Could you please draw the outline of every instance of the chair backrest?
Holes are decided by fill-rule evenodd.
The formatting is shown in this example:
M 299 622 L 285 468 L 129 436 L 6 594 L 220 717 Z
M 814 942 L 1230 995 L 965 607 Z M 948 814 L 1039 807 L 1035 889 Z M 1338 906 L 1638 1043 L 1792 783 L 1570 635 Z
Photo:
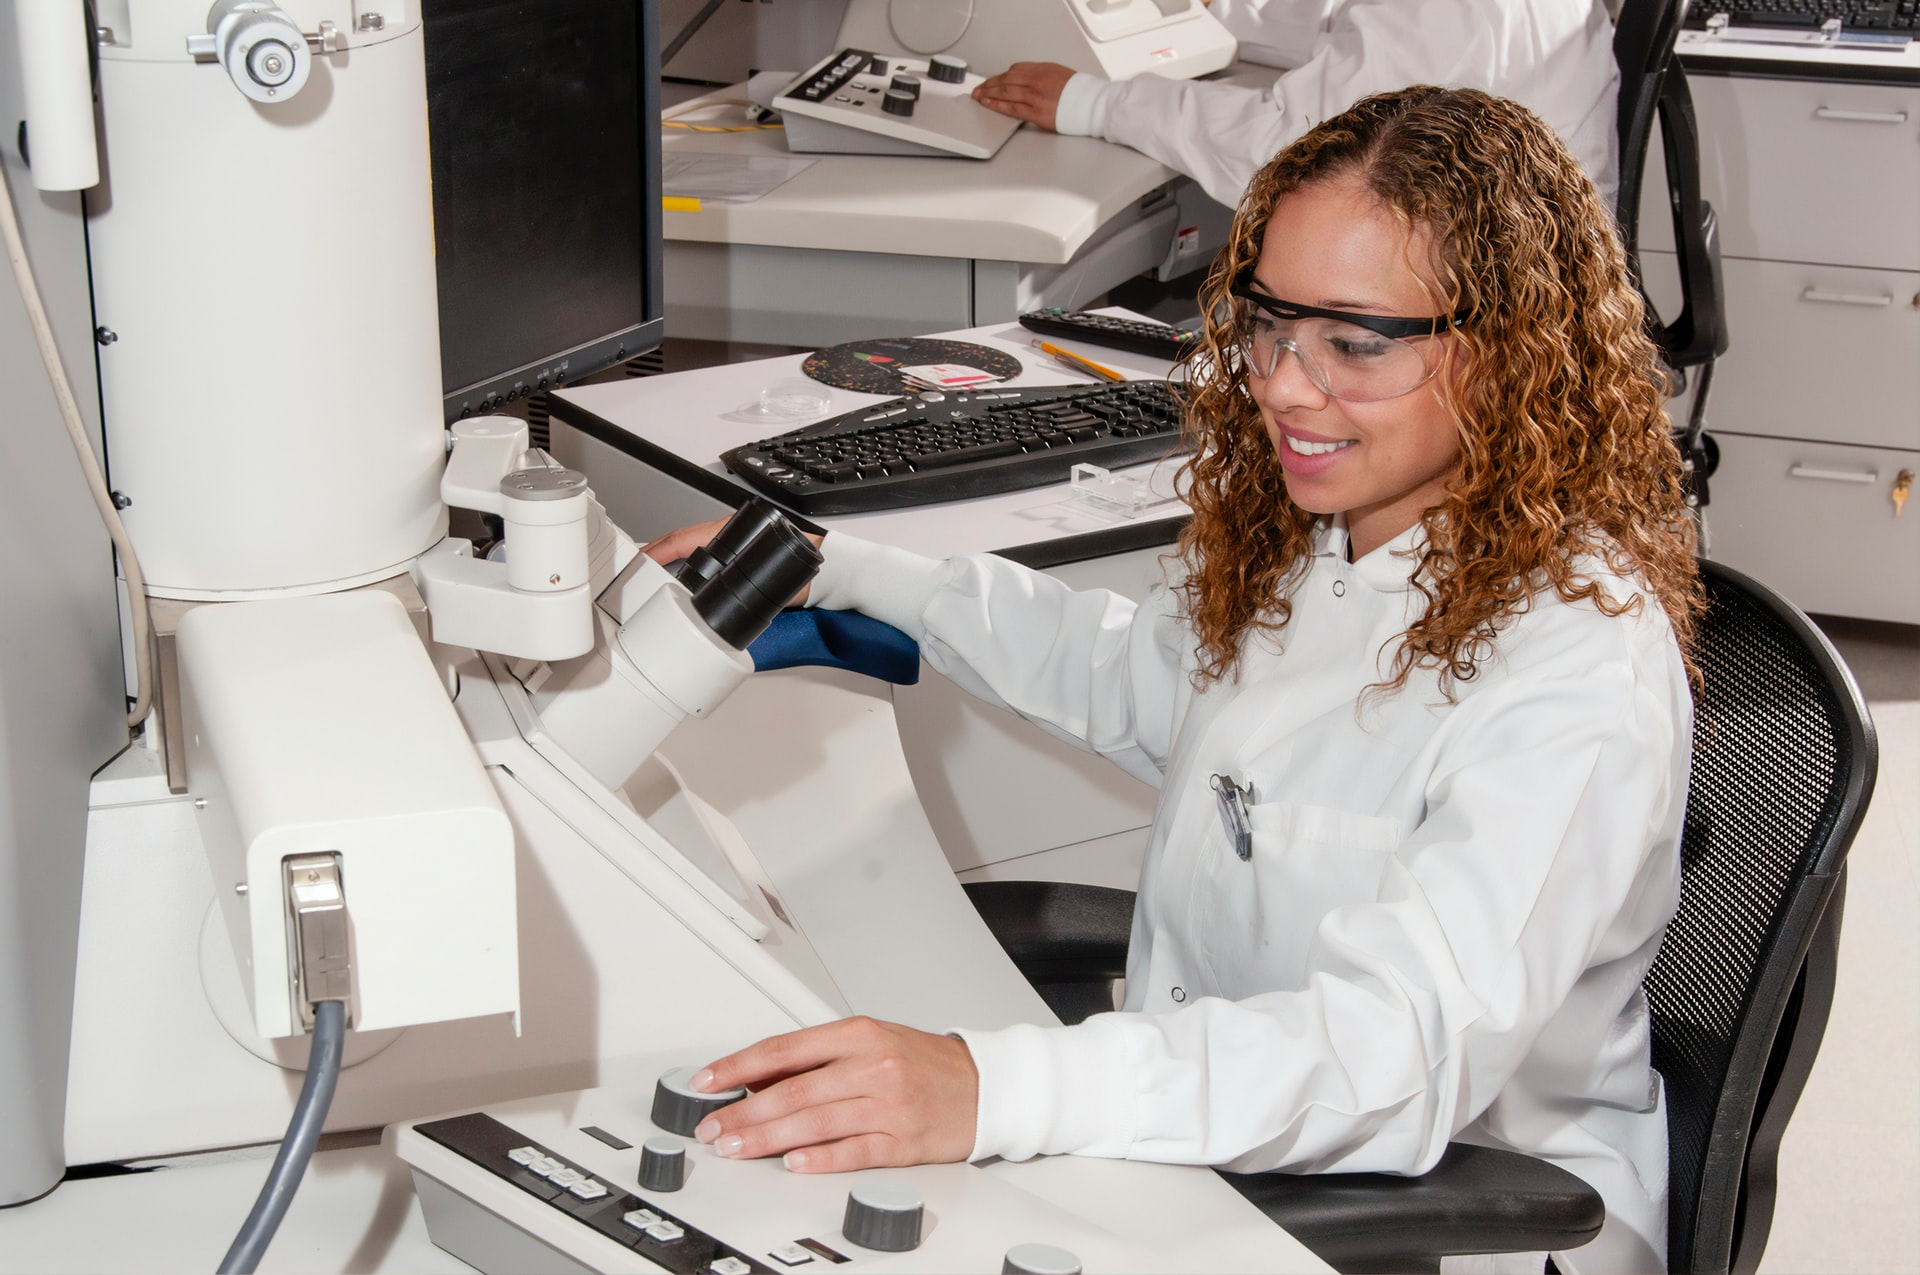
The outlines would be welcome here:
M 1683 882 L 1680 906 L 1645 984 L 1653 1019 L 1653 1060 L 1665 1080 L 1670 1128 L 1670 1269 L 1676 1272 L 1751 1271 L 1758 1262 L 1772 1210 L 1772 1154 L 1824 1028 L 1838 928 L 1838 899 L 1843 862 L 1871 795 L 1878 761 L 1875 736 L 1858 688 L 1826 638 L 1791 604 L 1735 570 L 1702 561 L 1709 599 L 1697 656 L 1706 680 L 1696 708 L 1695 746 L 1682 846 Z
M 1647 158 L 1655 122 L 1659 121 L 1681 285 L 1681 312 L 1669 322 L 1661 322 L 1651 302 L 1647 301 L 1651 332 L 1670 365 L 1676 369 L 1710 364 L 1728 345 L 1715 216 L 1700 194 L 1698 131 L 1685 72 L 1673 50 L 1690 0 L 1622 0 L 1615 17 L 1614 55 L 1620 74 L 1616 122 L 1619 174 L 1616 214 L 1625 248 L 1638 283 L 1638 230 Z
M 1615 14 L 1613 50 L 1620 75 L 1617 120 L 1619 178 L 1618 212 L 1626 245 L 1631 253 L 1637 244 L 1637 223 L 1644 182 L 1644 171 L 1662 85 L 1673 60 L 1673 51 L 1688 0 L 1625 0 Z

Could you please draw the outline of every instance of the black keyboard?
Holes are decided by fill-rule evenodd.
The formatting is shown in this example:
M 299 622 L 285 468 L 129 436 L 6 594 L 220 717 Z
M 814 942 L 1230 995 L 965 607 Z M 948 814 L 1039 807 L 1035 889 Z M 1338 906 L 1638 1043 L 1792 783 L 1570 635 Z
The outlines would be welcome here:
M 1114 349 L 1176 361 L 1195 345 L 1195 334 L 1160 323 L 1053 308 L 1022 314 L 1018 320 L 1021 325 L 1035 332 Z
M 725 452 L 720 458 L 734 474 L 778 503 L 805 515 L 841 514 L 907 507 L 1000 493 L 1067 481 L 1072 466 L 1085 462 L 1111 469 L 1157 460 L 1176 449 L 1182 409 L 1166 381 L 1144 380 L 1093 386 L 1084 385 L 921 394 L 893 400 Z
M 1725 12 L 1732 26 L 1819 30 L 1829 20 L 1838 19 L 1844 29 L 1896 32 L 1911 36 L 1919 32 L 1915 0 L 1739 0 L 1735 3 L 1720 3 L 1715 0 L 1693 0 L 1684 25 L 1692 29 L 1704 29 L 1712 16 Z

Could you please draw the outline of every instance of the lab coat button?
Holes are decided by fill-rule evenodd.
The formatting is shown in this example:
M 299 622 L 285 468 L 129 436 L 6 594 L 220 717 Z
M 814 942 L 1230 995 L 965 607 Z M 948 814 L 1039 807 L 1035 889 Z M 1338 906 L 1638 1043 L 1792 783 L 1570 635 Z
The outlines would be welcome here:
M 1171 989 L 1171 997 L 1177 1003 L 1185 1002 L 1186 997 L 1186 993 L 1183 987 L 1176 986 Z
M 1332 584 L 1332 591 L 1336 597 L 1344 597 L 1346 590 L 1346 583 L 1342 580 L 1336 579 Z

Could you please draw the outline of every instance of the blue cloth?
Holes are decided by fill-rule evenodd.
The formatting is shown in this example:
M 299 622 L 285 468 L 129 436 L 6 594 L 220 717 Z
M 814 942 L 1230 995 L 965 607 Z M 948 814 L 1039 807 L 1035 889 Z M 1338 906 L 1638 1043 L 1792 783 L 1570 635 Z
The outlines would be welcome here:
M 748 653 L 757 671 L 812 665 L 846 669 L 895 684 L 910 685 L 917 683 L 921 657 L 917 643 L 898 628 L 857 612 L 803 609 L 783 610 L 766 630 L 748 646 Z

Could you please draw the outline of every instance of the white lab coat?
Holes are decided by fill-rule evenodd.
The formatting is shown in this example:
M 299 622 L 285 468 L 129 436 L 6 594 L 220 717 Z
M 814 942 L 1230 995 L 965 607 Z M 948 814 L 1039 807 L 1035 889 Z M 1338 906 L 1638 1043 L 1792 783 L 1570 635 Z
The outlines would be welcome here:
M 1424 607 L 1404 555 L 1421 528 L 1351 564 L 1339 524 L 1323 526 L 1282 636 L 1251 638 L 1238 677 L 1193 691 L 1194 643 L 1165 587 L 1140 605 L 1104 591 L 1073 592 L 1052 578 L 986 555 L 939 562 L 832 533 L 812 604 L 863 610 L 914 635 L 928 663 L 966 688 L 1106 757 L 1162 790 L 1141 877 L 1123 1009 L 1072 1027 L 961 1031 L 981 1075 L 975 1157 L 1072 1153 L 1261 1170 L 1424 1172 L 1452 1139 L 1530 1152 L 1568 1168 L 1602 1193 L 1609 1217 L 1598 1241 L 1555 1260 L 1565 1272 L 1663 1270 L 1667 1129 L 1641 984 L 1679 894 L 1678 846 L 1690 752 L 1691 701 L 1676 643 L 1657 601 L 1621 618 L 1543 595 L 1500 636 L 1495 653 L 1446 706 L 1431 675 L 1417 673 L 1400 693 L 1355 707 L 1363 688 L 1383 676 L 1404 626 Z M 1252 856 L 1240 861 L 1224 829 L 1211 775 L 1252 786 Z M 1592 564 L 1616 597 L 1633 587 Z
M 1224 0 L 1219 14 L 1239 39 L 1258 34 L 1262 60 L 1282 60 L 1297 48 L 1299 65 L 1277 77 L 1270 89 L 1141 75 L 1115 83 L 1081 72 L 1068 83 L 1056 110 L 1059 132 L 1099 136 L 1131 147 L 1194 178 L 1214 199 L 1232 208 L 1260 167 L 1310 128 L 1372 94 L 1422 84 L 1476 88 L 1519 101 L 1550 125 L 1581 162 L 1610 203 L 1617 187 L 1616 103 L 1619 75 L 1611 49 L 1612 25 L 1601 0 Z

